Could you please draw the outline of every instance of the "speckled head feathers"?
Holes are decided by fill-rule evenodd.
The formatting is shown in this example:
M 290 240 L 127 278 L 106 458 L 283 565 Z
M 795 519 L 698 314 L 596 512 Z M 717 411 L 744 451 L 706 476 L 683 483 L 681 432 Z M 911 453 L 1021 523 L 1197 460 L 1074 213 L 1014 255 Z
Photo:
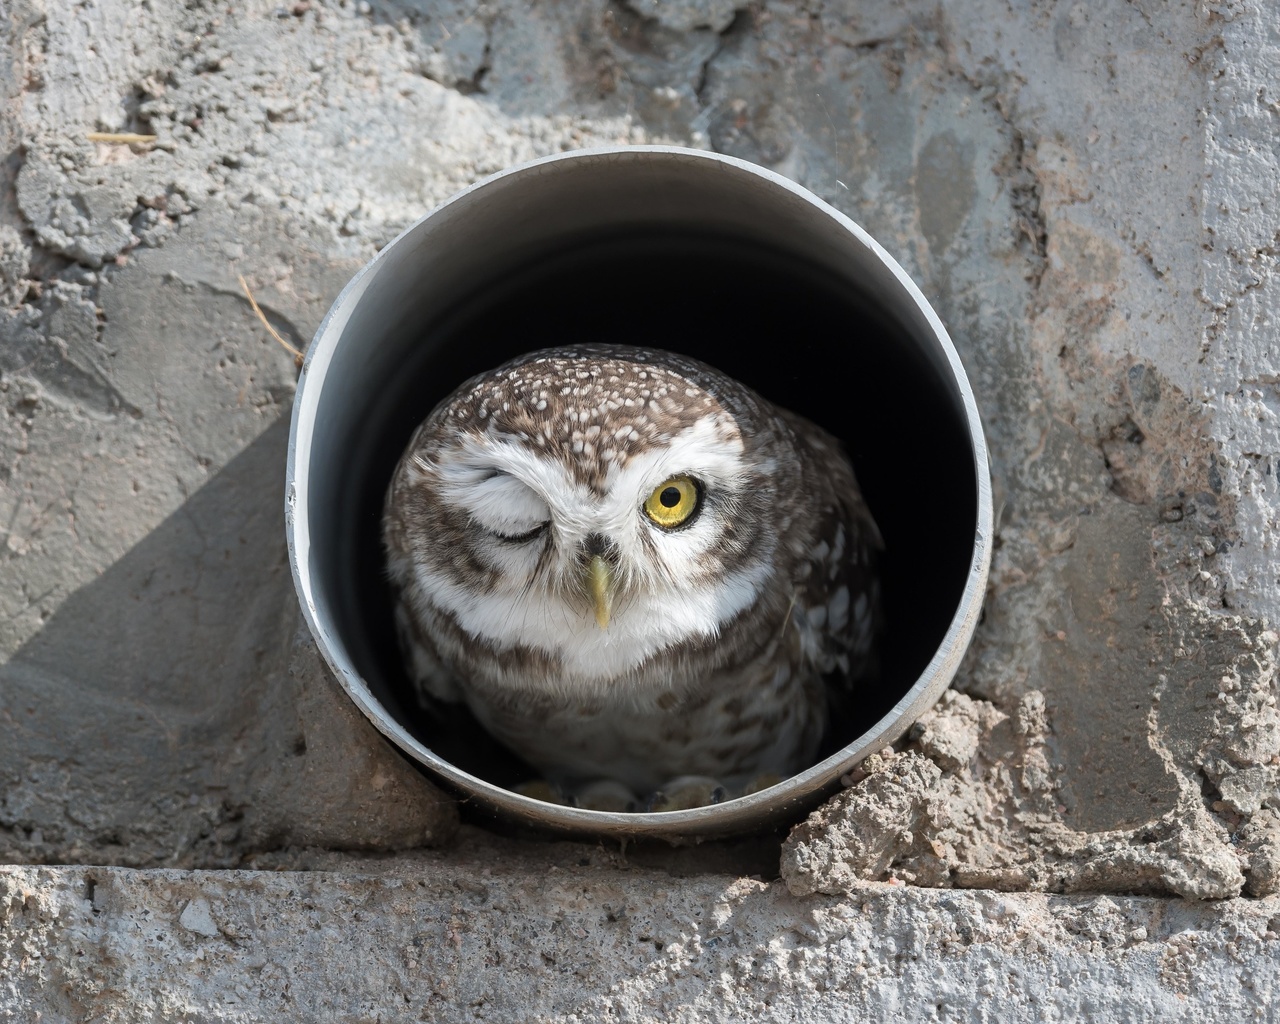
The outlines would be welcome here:
M 431 415 L 440 425 L 433 445 L 426 429 L 420 434 L 428 451 L 464 433 L 499 435 L 517 439 L 539 455 L 557 460 L 572 471 L 574 478 L 598 491 L 610 467 L 625 464 L 636 454 L 666 443 L 701 420 L 714 421 L 727 439 L 738 435 L 737 418 L 756 405 L 755 396 L 736 382 L 691 359 L 655 350 L 596 345 L 551 349 L 524 356 L 465 383 Z

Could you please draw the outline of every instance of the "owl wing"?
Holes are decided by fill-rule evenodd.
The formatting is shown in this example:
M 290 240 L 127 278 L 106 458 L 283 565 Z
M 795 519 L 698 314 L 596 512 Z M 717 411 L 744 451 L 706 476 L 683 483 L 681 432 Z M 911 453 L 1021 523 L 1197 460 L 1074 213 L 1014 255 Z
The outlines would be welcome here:
M 797 633 L 802 636 L 808 659 L 821 674 L 849 684 L 869 674 L 875 663 L 875 640 L 881 625 L 880 588 L 877 572 L 882 544 L 878 530 L 859 494 L 854 501 L 840 501 L 820 520 L 820 538 L 808 558 L 808 568 L 797 588 L 793 618 L 799 619 Z
M 832 438 L 798 417 L 789 417 L 803 458 L 806 489 L 814 500 L 808 548 L 798 554 L 794 600 L 791 617 L 803 651 L 797 652 L 838 689 L 847 689 L 851 684 L 874 673 L 876 665 L 875 644 L 882 622 L 878 569 L 883 545 L 881 534 L 858 487 L 851 466 Z
M 455 677 L 444 665 L 431 639 L 409 607 L 402 594 L 397 594 L 395 609 L 395 620 L 398 637 L 415 692 L 423 706 L 429 708 L 432 700 L 448 703 L 458 703 L 462 697 Z

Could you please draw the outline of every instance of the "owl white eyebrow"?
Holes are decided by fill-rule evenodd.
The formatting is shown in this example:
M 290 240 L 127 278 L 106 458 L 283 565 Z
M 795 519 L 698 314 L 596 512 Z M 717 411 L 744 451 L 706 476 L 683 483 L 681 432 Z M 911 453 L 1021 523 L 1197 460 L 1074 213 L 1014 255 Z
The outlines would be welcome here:
M 675 435 L 665 449 L 637 456 L 624 466 L 613 466 L 605 482 L 609 496 L 637 494 L 645 497 L 653 487 L 670 477 L 683 474 L 698 479 L 706 489 L 716 486 L 730 486 L 743 475 L 741 437 L 725 438 L 719 433 L 714 417 L 707 416 Z

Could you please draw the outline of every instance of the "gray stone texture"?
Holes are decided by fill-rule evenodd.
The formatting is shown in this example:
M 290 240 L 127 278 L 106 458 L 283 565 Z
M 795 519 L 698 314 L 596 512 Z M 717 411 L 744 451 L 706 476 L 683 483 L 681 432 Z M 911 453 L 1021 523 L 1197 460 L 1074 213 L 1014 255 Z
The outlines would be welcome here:
M 0 1019 L 100 1020 L 689 1019 L 988 1019 L 1221 1019 L 1274 1018 L 1277 920 L 1280 883 L 1280 714 L 1276 707 L 1280 572 L 1280 210 L 1280 24 L 1269 5 L 1248 2 L 712 0 L 492 0 L 249 0 L 239 3 L 12 0 L 0 12 L 0 861 L 121 867 L 11 867 L 0 872 Z M 866 226 L 919 282 L 949 328 L 973 381 L 992 451 L 999 529 L 985 616 L 952 694 L 787 840 L 663 852 L 495 840 L 457 824 L 457 810 L 353 712 L 298 627 L 281 526 L 283 463 L 295 366 L 254 317 L 237 280 L 242 274 L 281 336 L 303 347 L 342 285 L 381 245 L 455 189 L 524 158 L 598 144 L 658 141 L 711 148 L 766 164 L 797 180 Z M 90 141 L 89 132 L 155 134 L 142 145 Z M 926 415 L 903 389 L 902 415 Z
M 1061 896 L 937 890 L 862 881 L 840 896 L 793 897 L 780 884 L 723 875 L 680 876 L 630 863 L 616 852 L 573 845 L 503 843 L 465 833 L 455 850 L 373 862 L 318 860 L 310 871 L 219 872 L 109 868 L 0 867 L 0 1020 L 53 1022 L 224 1021 L 388 1022 L 393 1021 L 722 1022 L 1007 1021 L 1273 1021 L 1280 980 L 1280 909 L 1273 900 L 1193 903 L 1127 896 Z

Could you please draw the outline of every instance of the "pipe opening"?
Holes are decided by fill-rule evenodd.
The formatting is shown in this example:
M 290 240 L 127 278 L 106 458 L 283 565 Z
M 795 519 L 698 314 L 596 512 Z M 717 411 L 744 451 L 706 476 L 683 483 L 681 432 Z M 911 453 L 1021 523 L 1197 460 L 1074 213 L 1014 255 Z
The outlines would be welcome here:
M 435 405 L 469 377 L 533 349 L 582 342 L 610 342 L 667 348 L 696 357 L 743 381 L 775 403 L 808 417 L 842 440 L 886 543 L 882 577 L 886 621 L 879 681 L 865 686 L 851 714 L 833 723 L 819 757 L 838 751 L 878 723 L 918 680 L 950 627 L 970 575 L 979 511 L 978 472 L 962 397 L 932 338 L 922 340 L 881 295 L 801 256 L 756 239 L 653 225 L 546 242 L 516 263 L 475 278 L 452 306 L 437 314 L 439 303 L 408 301 L 391 317 L 377 357 L 349 367 L 343 403 L 325 427 L 323 403 L 316 415 L 316 439 L 310 445 L 311 573 L 352 665 L 385 711 L 441 758 L 474 776 L 507 788 L 530 774 L 463 713 L 437 721 L 418 712 L 396 645 L 380 535 L 382 496 L 410 435 Z

